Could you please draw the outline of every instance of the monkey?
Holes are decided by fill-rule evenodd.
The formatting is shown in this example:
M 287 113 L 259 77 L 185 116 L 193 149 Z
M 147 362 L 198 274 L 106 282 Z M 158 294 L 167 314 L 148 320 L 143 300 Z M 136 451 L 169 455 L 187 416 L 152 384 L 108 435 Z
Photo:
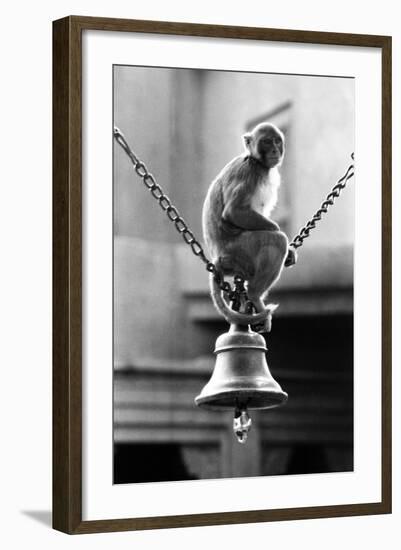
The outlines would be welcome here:
M 232 310 L 226 301 L 213 274 L 210 275 L 210 287 L 212 299 L 216 307 L 230 323 L 251 324 L 260 332 L 271 330 L 272 313 L 278 306 L 274 304 L 265 305 L 264 300 L 269 290 L 280 277 L 284 264 L 290 266 L 296 262 L 296 253 L 289 246 L 287 237 L 269 217 L 278 200 L 278 191 L 280 184 L 280 174 L 278 170 L 282 163 L 285 151 L 285 139 L 283 134 L 274 124 L 263 122 L 243 136 L 245 151 L 242 155 L 236 157 L 225 166 L 210 185 L 203 206 L 202 216 L 203 236 L 217 270 L 221 276 L 240 275 L 247 283 L 247 295 L 256 310 L 256 314 L 248 314 Z

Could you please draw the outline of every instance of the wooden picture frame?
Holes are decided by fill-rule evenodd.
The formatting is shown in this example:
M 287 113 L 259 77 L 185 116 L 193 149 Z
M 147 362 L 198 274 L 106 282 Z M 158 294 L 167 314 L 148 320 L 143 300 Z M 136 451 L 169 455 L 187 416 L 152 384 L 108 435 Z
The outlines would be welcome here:
M 53 22 L 53 528 L 71 534 L 260 522 L 391 513 L 391 37 L 381 36 L 211 25 L 71 16 Z M 284 42 L 304 44 L 353 46 L 363 48 L 376 48 L 381 51 L 382 67 L 382 266 L 382 445 L 381 449 L 382 473 L 381 501 L 368 503 L 196 514 L 82 521 L 82 227 L 82 32 L 86 30 L 117 31 L 122 32 Z

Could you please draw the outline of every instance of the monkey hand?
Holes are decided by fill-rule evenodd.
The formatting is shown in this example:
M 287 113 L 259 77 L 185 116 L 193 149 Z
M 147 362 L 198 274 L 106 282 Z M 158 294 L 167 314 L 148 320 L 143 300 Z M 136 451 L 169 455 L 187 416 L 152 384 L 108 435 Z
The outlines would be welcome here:
M 290 247 L 288 250 L 287 259 L 286 257 L 285 264 L 284 262 L 285 267 L 290 267 L 294 265 L 297 261 L 297 254 L 295 250 L 294 249 Z

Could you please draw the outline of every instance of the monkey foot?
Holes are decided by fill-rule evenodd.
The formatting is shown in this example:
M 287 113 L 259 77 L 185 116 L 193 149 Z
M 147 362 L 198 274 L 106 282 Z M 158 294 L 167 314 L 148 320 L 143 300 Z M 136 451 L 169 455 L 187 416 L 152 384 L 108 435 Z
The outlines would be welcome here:
M 255 332 L 259 333 L 270 332 L 271 330 L 272 320 L 272 316 L 273 315 L 269 314 L 265 321 L 254 325 L 251 325 L 251 329 Z
M 256 332 L 261 333 L 266 332 L 270 332 L 272 327 L 272 320 L 273 312 L 277 309 L 278 305 L 279 304 L 270 304 L 265 308 L 268 310 L 266 319 L 262 322 L 251 325 L 251 329 Z
M 255 332 L 260 333 L 269 332 L 266 330 L 265 323 L 258 323 L 260 324 L 251 325 L 251 329 Z

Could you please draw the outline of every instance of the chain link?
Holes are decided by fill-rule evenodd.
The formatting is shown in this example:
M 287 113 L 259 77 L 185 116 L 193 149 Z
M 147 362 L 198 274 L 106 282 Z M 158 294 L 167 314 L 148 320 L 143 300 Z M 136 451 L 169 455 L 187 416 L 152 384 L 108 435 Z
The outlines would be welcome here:
M 309 237 L 311 230 L 315 228 L 317 222 L 321 220 L 323 214 L 326 214 L 329 208 L 333 205 L 335 201 L 340 195 L 342 191 L 346 186 L 348 182 L 354 175 L 354 164 L 351 164 L 344 175 L 339 179 L 317 211 L 304 227 L 303 226 L 295 237 L 294 237 L 289 246 L 296 249 L 302 246 L 304 240 Z M 351 155 L 352 160 L 354 160 L 354 152 Z
M 212 273 L 216 281 L 221 289 L 228 294 L 230 300 L 238 300 L 238 293 L 243 293 L 243 287 L 244 279 L 237 275 L 234 279 L 236 289 L 232 288 L 229 282 L 225 280 L 216 267 L 208 258 L 205 253 L 202 246 L 179 213 L 177 209 L 171 202 L 168 196 L 164 194 L 162 189 L 153 176 L 148 170 L 145 164 L 139 160 L 130 147 L 121 131 L 116 127 L 114 127 L 114 137 L 118 143 L 129 157 L 136 173 L 142 180 L 145 186 L 150 192 L 153 197 L 158 201 L 159 205 L 166 213 L 170 221 L 174 223 L 177 232 L 181 234 L 186 244 L 189 245 L 194 255 L 198 257 L 205 265 L 208 272 Z

